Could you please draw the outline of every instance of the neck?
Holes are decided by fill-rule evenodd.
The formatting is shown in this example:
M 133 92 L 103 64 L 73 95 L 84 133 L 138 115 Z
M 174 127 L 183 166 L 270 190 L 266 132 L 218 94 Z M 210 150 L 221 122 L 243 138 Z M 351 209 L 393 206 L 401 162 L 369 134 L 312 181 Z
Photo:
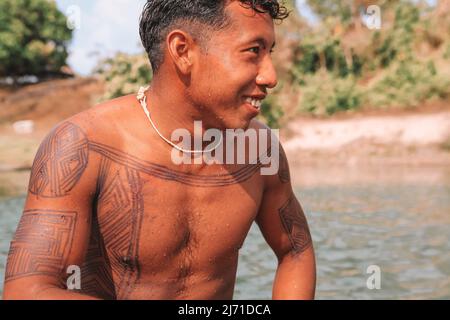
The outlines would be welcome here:
M 198 122 L 204 119 L 202 113 L 190 103 L 188 97 L 180 95 L 176 95 L 175 92 L 183 92 L 174 90 L 169 94 L 164 94 L 164 90 L 156 82 L 151 85 L 149 89 L 145 91 L 146 103 L 149 113 L 157 134 L 162 135 L 162 139 L 167 139 L 172 142 L 171 137 L 173 132 L 178 129 L 188 130 L 192 139 L 191 146 L 197 146 L 194 148 L 189 148 L 184 150 L 205 150 L 209 142 L 206 142 L 201 146 L 194 142 L 194 139 L 201 139 L 196 141 L 202 141 L 201 137 L 208 128 L 204 121 Z
M 192 135 L 194 132 L 194 121 L 203 120 L 204 115 L 197 109 L 195 107 L 186 95 L 180 94 L 181 90 L 177 90 L 174 86 L 164 85 L 157 81 L 154 81 L 146 92 L 148 109 L 149 109 L 152 119 L 162 134 L 169 138 L 174 130 L 179 129 L 187 129 Z M 207 129 L 204 125 L 203 130 Z

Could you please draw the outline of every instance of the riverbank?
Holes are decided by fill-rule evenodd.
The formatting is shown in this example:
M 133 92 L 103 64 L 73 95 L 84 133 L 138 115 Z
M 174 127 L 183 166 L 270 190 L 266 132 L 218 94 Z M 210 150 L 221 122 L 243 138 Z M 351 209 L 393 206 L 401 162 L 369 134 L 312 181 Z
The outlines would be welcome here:
M 450 110 L 443 109 L 435 111 L 408 112 L 391 114 L 387 113 L 375 115 L 371 114 L 359 114 L 351 116 L 322 119 L 303 118 L 292 121 L 288 126 L 283 145 L 291 160 L 299 164 L 308 165 L 329 165 L 333 164 L 348 165 L 387 165 L 420 166 L 425 165 L 450 166 Z

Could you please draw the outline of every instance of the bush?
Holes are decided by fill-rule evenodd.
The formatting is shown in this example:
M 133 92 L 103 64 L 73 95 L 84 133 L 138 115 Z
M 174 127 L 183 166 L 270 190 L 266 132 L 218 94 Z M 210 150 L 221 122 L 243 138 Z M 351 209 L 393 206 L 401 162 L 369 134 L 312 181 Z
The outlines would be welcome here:
M 420 24 L 420 12 L 418 7 L 410 3 L 403 2 L 394 6 L 394 15 L 393 25 L 380 31 L 376 31 L 372 37 L 372 42 L 369 48 L 371 58 L 377 67 L 386 68 L 396 61 L 412 57 L 414 53 L 412 49 L 414 44 L 419 38 L 417 35 L 417 30 Z
M 280 127 L 280 123 L 281 119 L 284 115 L 284 113 L 282 107 L 278 104 L 276 99 L 274 95 L 269 95 L 263 102 L 261 108 L 261 115 L 263 119 L 262 120 L 271 128 L 277 129 Z
M 391 68 L 387 74 L 369 88 L 366 93 L 368 104 L 375 107 L 414 107 L 426 101 L 434 99 L 444 99 L 450 96 L 450 80 L 444 76 L 438 73 L 432 61 L 427 63 L 411 60 L 400 62 Z
M 68 55 L 66 46 L 68 42 L 72 37 L 72 31 L 66 27 L 66 18 L 63 13 L 58 10 L 54 1 L 42 0 L 0 0 L 0 77 L 10 77 L 14 78 L 27 75 L 41 76 L 53 73 L 59 73 L 62 66 L 66 65 L 66 60 Z
M 118 53 L 114 57 L 106 59 L 100 62 L 95 71 L 98 74 L 102 77 L 106 84 L 106 91 L 102 99 L 103 100 L 113 99 L 114 98 L 133 93 L 137 93 L 140 87 L 147 85 L 151 82 L 152 76 L 152 70 L 147 55 L 143 54 L 131 55 L 122 53 Z
M 354 77 L 341 78 L 333 76 L 327 73 L 317 73 L 305 78 L 305 85 L 300 86 L 301 100 L 299 111 L 311 113 L 318 116 L 331 115 L 338 112 L 344 111 L 355 110 L 360 107 L 362 100 L 362 94 L 359 88 L 358 88 Z
M 351 50 L 352 61 L 351 63 L 346 60 L 343 47 L 339 39 L 331 37 L 323 39 L 319 36 L 313 36 L 304 40 L 294 51 L 294 57 L 293 68 L 291 71 L 293 78 L 300 83 L 304 82 L 303 76 L 306 74 L 312 74 L 317 72 L 320 70 L 325 70 L 333 74 L 338 77 L 345 77 L 351 74 L 360 76 L 363 60 Z

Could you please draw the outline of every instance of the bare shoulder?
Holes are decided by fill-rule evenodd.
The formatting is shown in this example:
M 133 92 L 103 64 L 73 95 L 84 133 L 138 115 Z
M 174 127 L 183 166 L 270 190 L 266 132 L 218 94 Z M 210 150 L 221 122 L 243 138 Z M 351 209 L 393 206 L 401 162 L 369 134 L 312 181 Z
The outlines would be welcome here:
M 127 120 L 130 117 L 133 101 L 129 95 L 102 103 L 62 121 L 53 127 L 46 135 L 42 141 L 36 155 L 33 167 L 40 165 L 46 166 L 49 161 L 52 163 L 60 162 L 67 158 L 71 165 L 75 165 L 73 160 L 79 158 L 80 172 L 85 170 L 89 164 L 93 164 L 93 156 L 90 152 L 94 146 L 101 145 L 105 145 L 118 150 L 122 149 L 124 138 L 124 123 L 133 122 Z
M 73 117 L 70 121 L 79 123 L 86 131 L 90 136 L 100 138 L 104 135 L 110 136 L 116 131 L 125 123 L 127 122 L 133 113 L 139 106 L 135 96 L 131 95 L 127 95 L 101 103 Z
M 118 145 L 122 139 L 123 125 L 132 122 L 131 118 L 138 108 L 138 103 L 134 95 L 127 95 L 98 104 L 59 123 L 53 130 L 62 127 L 70 127 L 72 131 L 77 132 L 86 137 L 86 139 L 98 142 L 106 143 L 110 145 Z
M 107 145 L 112 150 L 121 150 L 123 145 L 123 135 L 119 129 L 119 119 L 124 120 L 129 113 L 127 109 L 132 102 L 129 97 L 125 97 L 103 103 L 83 112 L 73 116 L 59 123 L 51 129 L 41 143 L 34 159 L 32 169 L 29 187 L 29 191 L 33 194 L 50 198 L 55 197 L 63 197 L 70 194 L 77 185 L 83 185 L 83 190 L 92 190 L 95 183 L 100 157 L 99 152 L 90 152 Z

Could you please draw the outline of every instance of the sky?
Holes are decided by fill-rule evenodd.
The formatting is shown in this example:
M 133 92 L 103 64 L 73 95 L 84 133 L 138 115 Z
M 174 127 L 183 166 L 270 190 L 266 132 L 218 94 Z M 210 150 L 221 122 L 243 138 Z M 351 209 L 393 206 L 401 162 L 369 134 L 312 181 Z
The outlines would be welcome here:
M 129 53 L 137 53 L 143 50 L 140 40 L 138 31 L 139 17 L 143 7 L 145 0 L 61 0 L 56 0 L 58 8 L 68 16 L 72 16 L 79 13 L 79 25 L 74 31 L 74 36 L 69 47 L 69 56 L 68 63 L 76 73 L 83 75 L 89 74 L 93 67 L 95 67 L 99 58 L 108 57 L 119 51 Z
M 78 27 L 74 31 L 74 36 L 69 48 L 70 55 L 68 61 L 71 68 L 77 73 L 81 75 L 88 75 L 96 65 L 100 58 L 110 57 L 119 51 L 131 54 L 142 52 L 143 48 L 140 41 L 138 29 L 139 27 L 139 17 L 146 0 L 56 0 L 57 5 L 60 10 L 70 17 L 76 17 L 71 21 L 79 21 Z M 297 7 L 301 15 L 307 19 L 310 23 L 315 23 L 318 19 L 306 4 L 306 0 L 297 0 Z M 435 2 L 435 0 L 427 0 L 430 2 Z

